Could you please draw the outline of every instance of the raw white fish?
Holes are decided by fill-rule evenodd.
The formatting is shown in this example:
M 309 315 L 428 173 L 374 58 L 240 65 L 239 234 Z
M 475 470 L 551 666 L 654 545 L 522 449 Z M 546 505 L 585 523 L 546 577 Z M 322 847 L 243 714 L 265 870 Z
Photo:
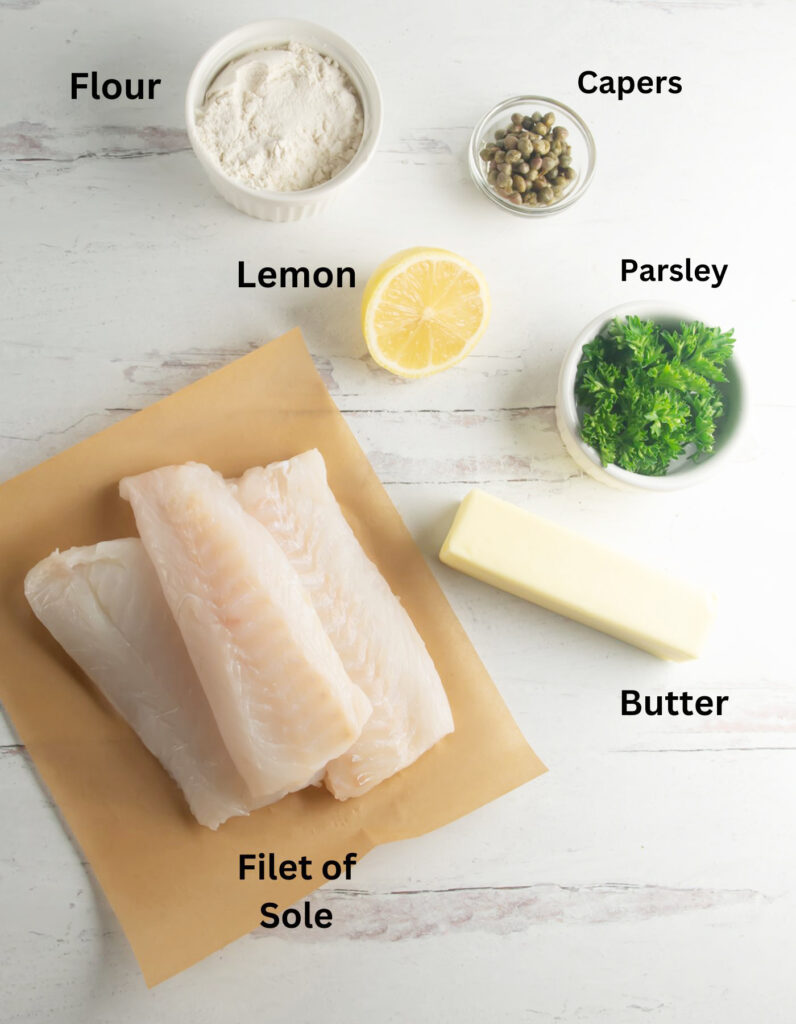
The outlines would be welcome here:
M 355 742 L 372 710 L 369 700 L 350 680 L 294 569 L 270 533 L 240 506 L 220 476 L 204 465 L 169 466 L 120 481 L 120 494 L 131 502 L 139 531 L 233 761 L 257 800 L 270 801 L 310 784 L 327 763 L 347 750 Z
M 437 670 L 411 619 L 355 537 L 327 483 L 325 463 L 316 449 L 286 461 L 251 469 L 229 486 L 243 507 L 268 528 L 298 574 L 352 681 L 369 697 L 374 709 L 358 740 L 327 767 L 325 783 L 338 800 L 361 795 L 411 763 L 454 728 L 450 706 Z
M 180 786 L 197 821 L 213 829 L 231 816 L 245 814 L 254 806 L 245 784 L 231 760 L 148 557 L 137 538 L 110 541 L 51 554 L 32 569 L 25 579 L 25 594 L 36 616 L 96 685 Z

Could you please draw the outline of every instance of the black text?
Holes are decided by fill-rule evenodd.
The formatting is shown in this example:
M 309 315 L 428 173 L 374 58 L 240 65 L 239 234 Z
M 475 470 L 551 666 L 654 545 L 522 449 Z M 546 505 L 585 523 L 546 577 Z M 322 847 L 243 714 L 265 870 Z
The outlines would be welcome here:
M 274 902 L 263 903 L 260 909 L 262 916 L 260 923 L 261 927 L 268 929 L 274 929 L 281 925 L 289 929 L 294 929 L 302 925 L 307 928 L 318 928 L 325 929 L 331 927 L 332 921 L 332 910 L 322 909 L 312 912 L 309 901 L 305 901 L 302 910 L 294 907 L 285 909 L 281 914 L 276 913 L 278 909 L 278 904 Z
M 678 282 L 682 281 L 711 282 L 711 289 L 721 287 L 729 265 L 697 263 L 689 258 L 680 263 L 640 263 L 634 259 L 626 258 L 621 260 L 621 280 L 624 282 L 637 275 L 638 280 L 645 282 L 664 281 Z
M 627 95 L 636 92 L 643 94 L 659 93 L 667 92 L 671 94 L 677 94 L 682 92 L 682 81 L 680 76 L 643 76 L 636 78 L 627 75 L 613 76 L 607 75 L 599 76 L 597 71 L 587 70 L 580 73 L 578 80 L 578 86 L 581 92 L 588 94 L 597 93 L 616 96 L 620 102 Z
M 89 93 L 92 99 L 97 100 L 103 99 L 114 100 L 123 96 L 129 100 L 154 99 L 155 87 L 163 82 L 158 78 L 142 79 L 144 78 L 119 80 L 110 78 L 100 81 L 97 71 L 72 73 L 71 78 L 71 99 L 76 100 L 82 89 Z
M 723 695 L 714 697 L 705 695 L 695 697 L 684 691 L 678 695 L 670 691 L 664 696 L 642 697 L 638 690 L 621 690 L 621 712 L 623 716 L 635 716 L 643 713 L 649 716 L 661 716 L 665 715 L 676 716 L 683 715 L 689 717 L 695 715 L 706 716 L 714 714 L 721 716 L 729 696 Z
M 286 287 L 295 288 L 299 287 L 308 288 L 311 284 L 319 288 L 327 288 L 333 286 L 340 288 L 346 287 L 354 288 L 356 283 L 354 268 L 348 267 L 338 267 L 333 270 L 327 267 L 319 267 L 312 271 L 306 267 L 262 267 L 255 273 L 248 273 L 244 261 L 238 261 L 238 288 L 253 288 L 258 285 L 263 288 Z

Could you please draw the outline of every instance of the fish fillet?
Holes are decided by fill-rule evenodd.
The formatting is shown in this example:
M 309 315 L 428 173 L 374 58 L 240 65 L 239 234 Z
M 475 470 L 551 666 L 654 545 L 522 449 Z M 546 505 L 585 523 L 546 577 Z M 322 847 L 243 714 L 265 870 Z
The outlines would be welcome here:
M 312 782 L 325 765 L 353 745 L 372 709 L 369 700 L 350 680 L 294 569 L 270 533 L 240 506 L 220 476 L 204 465 L 170 466 L 121 480 L 120 494 L 131 502 L 139 531 L 233 761 L 256 800 L 275 800 Z
M 243 507 L 268 528 L 298 574 L 352 681 L 369 697 L 374 710 L 357 741 L 327 767 L 325 782 L 339 800 L 361 795 L 411 763 L 454 728 L 450 707 L 436 668 L 410 618 L 356 538 L 327 483 L 325 463 L 316 449 L 289 460 L 250 470 L 230 487 Z
M 162 593 L 155 571 L 139 540 L 132 537 L 51 554 L 32 569 L 25 579 L 25 594 L 36 616 L 96 685 L 180 786 L 197 821 L 213 829 L 231 816 L 248 813 L 253 807 L 246 785 L 232 763 L 183 642 Z

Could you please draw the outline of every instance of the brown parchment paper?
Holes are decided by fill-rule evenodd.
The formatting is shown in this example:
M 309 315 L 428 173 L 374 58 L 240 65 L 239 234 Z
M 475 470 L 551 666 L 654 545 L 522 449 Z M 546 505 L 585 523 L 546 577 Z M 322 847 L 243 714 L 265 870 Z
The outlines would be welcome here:
M 261 903 L 273 899 L 282 910 L 322 884 L 321 862 L 356 850 L 360 858 L 375 845 L 426 833 L 471 811 L 545 771 L 518 729 L 423 558 L 316 371 L 297 328 L 243 358 L 0 486 L 0 699 L 118 916 L 149 985 L 156 984 L 258 926 Z M 326 459 L 330 484 L 359 540 L 407 608 L 437 665 L 452 704 L 456 729 L 415 764 L 361 798 L 339 803 L 323 790 L 308 789 L 243 818 L 231 819 L 215 833 L 196 824 L 176 785 L 33 616 L 23 595 L 23 577 L 30 567 L 53 550 L 136 534 L 130 506 L 117 496 L 118 479 L 162 465 L 195 459 L 234 477 L 249 467 L 292 456 L 316 446 Z M 283 858 L 311 857 L 313 881 L 240 882 L 237 855 L 262 851 Z

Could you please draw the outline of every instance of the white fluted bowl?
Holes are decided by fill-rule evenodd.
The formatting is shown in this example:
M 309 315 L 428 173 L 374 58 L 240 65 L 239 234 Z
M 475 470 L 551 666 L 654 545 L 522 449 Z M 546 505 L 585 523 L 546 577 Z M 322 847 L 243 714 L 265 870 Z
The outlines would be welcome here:
M 225 36 L 208 49 L 198 62 L 189 80 L 185 103 L 185 120 L 191 146 L 216 191 L 233 206 L 250 216 L 272 221 L 293 221 L 317 214 L 329 205 L 339 191 L 361 173 L 376 151 L 383 118 L 381 93 L 372 69 L 358 51 L 336 34 L 320 26 L 299 19 L 273 19 L 244 26 Z M 364 132 L 358 151 L 351 162 L 337 175 L 325 183 L 303 191 L 283 192 L 253 188 L 225 174 L 212 154 L 198 138 L 196 127 L 196 113 L 203 105 L 207 89 L 220 71 L 231 61 L 257 49 L 279 46 L 291 41 L 305 44 L 337 62 L 350 78 L 361 99 L 364 117 Z

